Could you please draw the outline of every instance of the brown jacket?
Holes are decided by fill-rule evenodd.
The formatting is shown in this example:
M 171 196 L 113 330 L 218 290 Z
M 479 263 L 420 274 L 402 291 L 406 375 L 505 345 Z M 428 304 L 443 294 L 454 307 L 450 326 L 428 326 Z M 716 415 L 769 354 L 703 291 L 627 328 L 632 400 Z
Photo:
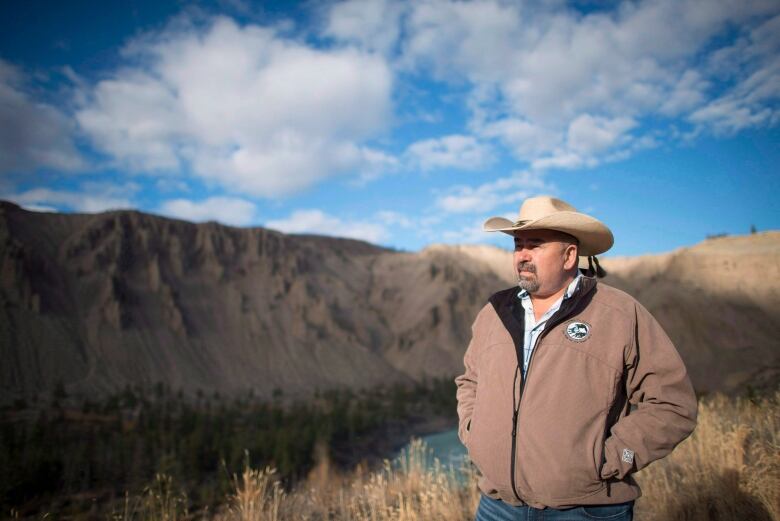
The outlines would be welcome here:
M 660 325 L 644 307 L 626 293 L 583 276 L 576 291 L 548 321 L 535 346 L 525 381 L 517 368 L 522 361 L 523 315 L 516 287 L 496 293 L 478 315 L 472 327 L 473 336 L 464 357 L 465 373 L 456 378 L 460 438 L 482 475 L 479 485 L 483 493 L 515 505 L 524 503 L 536 507 L 564 508 L 579 505 L 620 503 L 637 498 L 641 493 L 631 474 L 671 452 L 695 428 L 697 409 L 696 397 L 681 358 Z

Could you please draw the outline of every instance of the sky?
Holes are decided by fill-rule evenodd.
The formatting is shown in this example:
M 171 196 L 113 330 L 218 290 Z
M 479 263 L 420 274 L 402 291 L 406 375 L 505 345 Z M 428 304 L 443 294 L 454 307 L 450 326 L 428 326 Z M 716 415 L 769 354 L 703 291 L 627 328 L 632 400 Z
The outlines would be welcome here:
M 533 1 L 369 0 L 286 2 L 211 1 L 59 2 L 0 1 L 0 197 L 36 211 L 95 212 L 126 208 L 198 222 L 214 220 L 228 225 L 351 237 L 401 250 L 417 251 L 432 243 L 482 243 L 511 248 L 507 235 L 482 232 L 482 223 L 491 216 L 515 217 L 524 198 L 545 194 L 559 197 L 608 224 L 616 238 L 608 256 L 659 253 L 694 244 L 712 235 L 780 229 L 780 184 L 780 3 L 776 0 Z

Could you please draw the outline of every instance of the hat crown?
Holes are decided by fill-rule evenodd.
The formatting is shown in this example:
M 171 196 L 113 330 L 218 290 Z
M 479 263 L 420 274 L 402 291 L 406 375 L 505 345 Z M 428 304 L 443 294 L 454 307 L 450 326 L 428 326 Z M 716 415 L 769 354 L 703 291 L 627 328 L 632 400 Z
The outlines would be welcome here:
M 515 222 L 500 216 L 492 217 L 485 221 L 483 227 L 484 231 L 499 231 L 512 235 L 522 230 L 554 230 L 569 234 L 579 240 L 579 255 L 584 256 L 590 256 L 600 254 L 610 249 L 614 241 L 612 233 L 609 228 L 596 218 L 579 212 L 571 205 L 559 199 L 549 196 L 539 196 L 525 200 L 520 208 L 519 220 Z
M 577 210 L 569 204 L 557 198 L 546 196 L 540 196 L 531 198 L 525 200 L 520 208 L 518 222 L 535 220 L 558 212 L 567 211 L 576 212 Z

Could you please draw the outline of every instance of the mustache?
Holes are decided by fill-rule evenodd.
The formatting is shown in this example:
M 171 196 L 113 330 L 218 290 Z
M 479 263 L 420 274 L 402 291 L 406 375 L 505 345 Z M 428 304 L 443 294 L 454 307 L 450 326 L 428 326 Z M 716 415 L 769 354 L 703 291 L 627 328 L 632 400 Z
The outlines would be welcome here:
M 535 265 L 529 262 L 522 262 L 517 265 L 517 269 L 518 273 L 521 271 L 526 271 L 532 273 L 536 273 L 536 270 Z

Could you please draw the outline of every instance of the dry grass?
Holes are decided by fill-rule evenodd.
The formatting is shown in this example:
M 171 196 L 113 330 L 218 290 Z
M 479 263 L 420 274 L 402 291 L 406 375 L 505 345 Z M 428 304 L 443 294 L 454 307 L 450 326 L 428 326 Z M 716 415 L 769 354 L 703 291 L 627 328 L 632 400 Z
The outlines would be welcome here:
M 644 495 L 637 503 L 635 519 L 639 521 L 671 521 L 780 520 L 780 438 L 778 434 L 780 391 L 775 396 L 757 403 L 716 397 L 705 400 L 700 404 L 699 424 L 693 436 L 681 444 L 671 456 L 650 466 L 636 476 L 643 488 Z M 398 462 L 386 462 L 381 470 L 369 471 L 359 467 L 347 475 L 330 468 L 325 448 L 319 449 L 319 462 L 306 481 L 287 494 L 283 491 L 273 470 L 268 468 L 259 471 L 248 468 L 239 476 L 234 476 L 234 490 L 223 512 L 212 517 L 219 521 L 345 520 L 354 521 L 384 521 L 463 520 L 473 519 L 479 497 L 474 470 L 465 468 L 465 479 L 458 480 L 454 469 L 445 469 L 437 462 L 431 465 L 424 445 L 417 440 Z M 174 520 L 183 517 L 170 509 L 182 508 L 169 484 L 150 496 L 147 504 L 160 508 L 157 513 L 146 510 L 146 517 L 131 516 L 124 519 Z
M 332 470 L 326 458 L 322 458 L 307 480 L 293 492 L 285 495 L 280 490 L 273 471 L 267 469 L 261 472 L 246 469 L 241 478 L 236 480 L 236 493 L 231 497 L 228 511 L 216 517 L 221 521 L 335 520 L 376 521 L 395 520 L 399 521 L 468 519 L 476 509 L 478 493 L 473 485 L 475 478 L 470 469 L 465 469 L 467 487 L 458 480 L 456 469 L 444 469 L 438 461 L 429 466 L 426 446 L 417 439 L 397 462 L 385 461 L 382 470 L 368 472 L 359 467 L 348 476 Z
M 122 506 L 122 511 L 113 515 L 111 519 L 119 521 L 182 521 L 188 519 L 187 502 L 184 492 L 176 489 L 172 480 L 169 476 L 157 474 L 152 485 L 146 488 L 141 496 L 131 498 L 126 495 Z
M 720 395 L 700 402 L 699 421 L 694 434 L 675 449 L 671 456 L 650 466 L 637 475 L 637 480 L 642 487 L 644 495 L 637 503 L 637 518 L 643 521 L 655 521 L 780 520 L 780 409 L 780 391 L 773 397 L 756 403 L 743 399 L 728 399 Z

